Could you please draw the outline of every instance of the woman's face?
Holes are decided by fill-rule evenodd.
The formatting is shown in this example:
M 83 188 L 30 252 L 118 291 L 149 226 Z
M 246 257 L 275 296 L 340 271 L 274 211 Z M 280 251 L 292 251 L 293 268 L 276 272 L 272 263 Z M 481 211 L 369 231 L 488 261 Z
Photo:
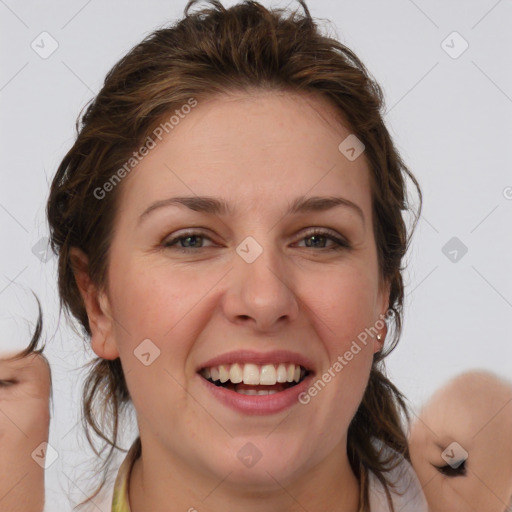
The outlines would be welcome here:
M 44 497 L 44 466 L 49 463 L 46 445 L 48 439 L 49 421 L 50 370 L 47 363 L 41 354 L 34 353 L 20 359 L 11 359 L 12 354 L 2 354 L 0 358 L 0 510 L 38 512 L 43 509 Z
M 435 393 L 412 426 L 410 440 L 411 460 L 423 487 L 431 512 L 504 512 L 512 501 L 512 440 L 510 434 L 512 430 L 512 389 L 489 375 L 469 372 Z M 454 461 L 450 464 L 451 455 Z
M 108 289 L 100 298 L 101 313 L 91 322 L 93 349 L 104 358 L 120 357 L 137 414 L 143 446 L 151 447 L 196 474 L 207 474 L 260 486 L 275 477 L 284 485 L 322 462 L 334 470 L 346 457 L 346 432 L 365 391 L 374 352 L 383 347 L 370 335 L 364 344 L 357 338 L 387 311 L 389 290 L 379 286 L 379 274 L 372 222 L 370 175 L 364 154 L 351 162 L 337 147 L 352 133 L 334 120 L 331 106 L 318 98 L 297 95 L 259 92 L 251 95 L 242 93 L 201 102 L 135 167 L 122 186 L 108 266 Z M 282 366 L 294 376 L 292 363 L 309 371 L 305 381 L 284 391 L 288 384 L 217 386 L 207 381 L 202 370 L 217 378 L 243 379 L 246 384 L 285 376 Z M 305 393 L 318 380 L 323 380 L 316 395 L 307 400 Z M 310 201 L 314 198 L 342 198 L 336 205 Z M 288 209 L 306 199 L 311 202 L 293 212 Z M 229 211 L 213 210 L 218 201 L 227 204 Z M 311 228 L 321 230 L 322 234 L 311 236 Z

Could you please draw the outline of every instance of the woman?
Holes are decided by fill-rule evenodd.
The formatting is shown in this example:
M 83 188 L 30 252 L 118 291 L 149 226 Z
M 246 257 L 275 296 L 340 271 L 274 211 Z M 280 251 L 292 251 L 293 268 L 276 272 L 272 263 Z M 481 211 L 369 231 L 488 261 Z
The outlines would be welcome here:
M 51 392 L 51 375 L 48 363 L 42 352 L 44 348 L 37 348 L 41 341 L 42 323 L 41 311 L 38 300 L 39 315 L 35 330 L 28 347 L 18 351 L 19 344 L 12 340 L 3 340 L 0 344 L 0 510 L 14 512 L 42 512 L 44 504 L 44 470 L 54 459 L 57 454 L 48 444 L 49 424 L 50 419 L 49 404 Z
M 209 8 L 191 14 L 187 5 L 184 19 L 174 26 L 156 31 L 125 56 L 107 75 L 104 86 L 83 117 L 76 142 L 62 161 L 51 187 L 48 210 L 53 247 L 59 255 L 59 286 L 62 302 L 83 326 L 97 355 L 84 392 L 84 415 L 91 430 L 112 446 L 106 464 L 118 444 L 120 415 L 129 403 L 134 405 L 139 433 L 117 475 L 112 506 L 113 511 L 176 510 L 340 510 L 349 511 L 426 510 L 423 495 L 411 467 L 402 415 L 407 417 L 403 397 L 385 376 L 383 360 L 396 344 L 400 333 L 403 295 L 401 265 L 409 240 L 402 214 L 406 209 L 406 177 L 418 186 L 395 149 L 381 115 L 382 93 L 357 57 L 343 45 L 320 34 L 303 1 L 304 14 L 268 10 L 254 1 L 226 8 L 213 0 Z
M 475 511 L 498 512 L 507 512 L 512 509 L 512 383 L 490 372 L 482 370 L 470 370 L 454 377 L 435 392 L 425 405 L 412 425 L 410 440 L 411 460 L 420 480 L 423 484 L 431 512 L 471 512 Z

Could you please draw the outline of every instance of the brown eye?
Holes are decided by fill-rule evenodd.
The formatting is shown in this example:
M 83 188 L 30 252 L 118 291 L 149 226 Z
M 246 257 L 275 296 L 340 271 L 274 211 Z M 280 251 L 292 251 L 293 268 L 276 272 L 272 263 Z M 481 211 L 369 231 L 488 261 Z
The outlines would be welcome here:
M 8 380 L 0 380 L 0 388 L 7 388 L 12 386 L 16 384 L 16 381 Z
M 467 471 L 466 468 L 466 461 L 463 461 L 457 468 L 453 468 L 453 467 L 449 465 L 442 466 L 438 466 L 431 464 L 442 474 L 449 477 L 466 476 Z

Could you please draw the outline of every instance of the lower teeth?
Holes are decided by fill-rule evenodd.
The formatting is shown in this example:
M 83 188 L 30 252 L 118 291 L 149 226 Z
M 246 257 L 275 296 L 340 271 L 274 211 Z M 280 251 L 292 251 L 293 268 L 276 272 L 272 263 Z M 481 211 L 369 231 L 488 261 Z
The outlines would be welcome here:
M 206 379 L 218 387 L 223 387 L 232 391 L 245 395 L 260 396 L 274 394 L 285 390 L 297 384 L 295 383 L 286 383 L 278 387 L 282 389 L 261 389 L 247 388 L 241 387 L 237 384 L 234 384 L 230 382 L 222 383 L 219 381 L 213 381 L 210 379 Z
M 277 391 L 275 390 L 258 390 L 244 389 L 246 390 L 240 389 L 242 390 L 235 390 L 237 393 L 247 395 L 268 395 L 277 393 Z

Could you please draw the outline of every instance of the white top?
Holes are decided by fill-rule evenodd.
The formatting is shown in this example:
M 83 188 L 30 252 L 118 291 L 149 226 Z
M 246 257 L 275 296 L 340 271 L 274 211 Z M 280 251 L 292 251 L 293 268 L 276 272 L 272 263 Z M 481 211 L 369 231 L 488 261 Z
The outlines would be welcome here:
M 393 470 L 385 474 L 386 480 L 395 483 L 396 489 L 389 487 L 393 504 L 396 512 L 428 512 L 428 506 L 420 483 L 412 466 L 403 458 L 402 462 Z M 386 494 L 382 484 L 377 478 L 373 472 L 369 472 L 369 494 L 370 508 L 371 512 L 390 512 Z

